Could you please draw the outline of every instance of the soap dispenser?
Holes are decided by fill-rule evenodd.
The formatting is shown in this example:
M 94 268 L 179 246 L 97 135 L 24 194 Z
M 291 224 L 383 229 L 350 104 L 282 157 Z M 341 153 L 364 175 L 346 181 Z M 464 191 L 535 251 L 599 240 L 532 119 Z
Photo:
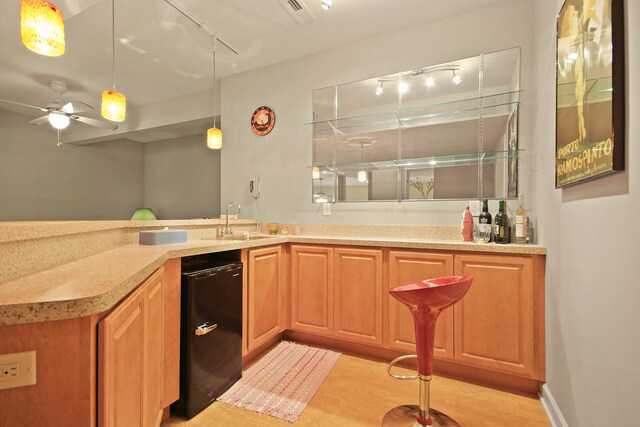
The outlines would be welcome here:
M 474 228 L 473 217 L 470 211 L 469 203 L 467 204 L 464 211 L 462 215 L 461 233 L 464 241 L 471 242 L 473 241 L 473 232 Z

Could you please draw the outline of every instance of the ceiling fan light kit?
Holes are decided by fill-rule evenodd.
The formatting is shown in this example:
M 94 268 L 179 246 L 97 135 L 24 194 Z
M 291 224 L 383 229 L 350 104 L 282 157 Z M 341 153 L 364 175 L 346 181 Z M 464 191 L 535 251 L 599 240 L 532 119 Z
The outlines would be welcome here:
M 63 112 L 52 111 L 48 114 L 47 118 L 49 123 L 55 128 L 59 130 L 65 129 L 69 126 L 70 122 L 70 117 Z
M 23 45 L 32 51 L 42 55 L 55 57 L 63 55 L 65 51 L 65 45 L 64 22 L 62 11 L 50 2 L 42 0 L 22 0 L 20 4 L 20 18 L 21 38 Z

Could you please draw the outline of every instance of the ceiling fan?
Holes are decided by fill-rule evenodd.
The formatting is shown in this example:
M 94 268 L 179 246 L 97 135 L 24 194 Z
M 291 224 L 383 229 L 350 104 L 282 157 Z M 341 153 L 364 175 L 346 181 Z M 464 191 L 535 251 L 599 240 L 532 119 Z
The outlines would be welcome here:
M 51 104 L 46 107 L 42 107 L 6 100 L 0 100 L 2 102 L 8 103 L 40 110 L 48 114 L 30 121 L 30 123 L 39 125 L 47 123 L 59 131 L 67 128 L 72 120 L 96 127 L 114 130 L 118 129 L 116 124 L 79 115 L 77 113 L 89 111 L 93 109 L 90 105 L 79 101 L 73 101 L 63 104 L 61 99 L 63 94 L 67 92 L 67 86 L 65 82 L 54 80 L 50 84 L 50 88 L 57 96 Z

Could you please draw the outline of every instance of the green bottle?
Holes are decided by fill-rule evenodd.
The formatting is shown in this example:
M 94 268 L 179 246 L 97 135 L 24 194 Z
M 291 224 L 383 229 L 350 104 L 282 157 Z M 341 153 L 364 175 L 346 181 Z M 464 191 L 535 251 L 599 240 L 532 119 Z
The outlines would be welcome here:
M 499 211 L 495 218 L 494 228 L 495 242 L 498 244 L 506 244 L 510 243 L 510 228 L 508 215 L 505 213 L 506 201 L 502 200 L 499 203 Z

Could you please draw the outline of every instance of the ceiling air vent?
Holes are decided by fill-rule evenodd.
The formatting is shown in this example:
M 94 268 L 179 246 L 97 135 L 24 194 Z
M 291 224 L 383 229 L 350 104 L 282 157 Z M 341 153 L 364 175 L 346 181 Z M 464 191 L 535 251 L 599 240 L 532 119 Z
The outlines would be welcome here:
M 313 15 L 308 7 L 304 4 L 302 0 L 280 0 L 280 3 L 292 17 L 296 21 L 298 25 L 302 26 L 316 21 L 316 19 Z

